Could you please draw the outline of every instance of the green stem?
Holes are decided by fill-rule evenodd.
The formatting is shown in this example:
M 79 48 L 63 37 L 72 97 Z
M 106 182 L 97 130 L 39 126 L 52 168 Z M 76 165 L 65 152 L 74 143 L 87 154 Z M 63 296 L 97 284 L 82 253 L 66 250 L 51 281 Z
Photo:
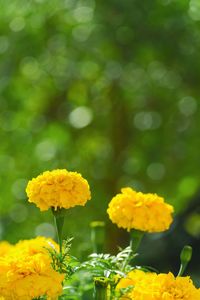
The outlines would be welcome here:
M 54 216 L 54 219 L 56 227 L 57 237 L 60 250 L 61 255 L 62 253 L 62 231 L 64 223 L 64 217 L 62 217 L 58 218 Z
M 139 246 L 144 235 L 144 232 L 137 230 L 132 229 L 130 232 L 130 246 L 133 252 L 134 255 L 136 253 Z
M 93 251 L 95 253 L 102 253 L 104 249 L 105 233 L 105 223 L 101 221 L 94 221 L 90 223 L 91 231 L 91 239 Z
M 55 225 L 56 229 L 57 237 L 58 242 L 61 256 L 62 256 L 62 236 L 64 221 L 64 217 L 62 209 L 57 209 L 56 211 L 53 207 L 52 209 L 52 213 L 53 211 Z
M 125 271 L 126 266 L 128 265 L 131 260 L 131 256 L 135 254 L 136 254 L 136 252 L 139 246 L 144 235 L 144 232 L 138 230 L 132 229 L 130 232 L 130 247 L 132 251 L 133 252 L 129 254 L 127 258 L 124 262 L 122 267 L 122 271 Z
M 108 278 L 102 277 L 95 277 L 94 280 L 94 299 L 97 300 L 109 300 L 109 283 Z
M 177 276 L 182 276 L 185 271 L 186 268 L 188 263 L 184 263 L 180 265 L 180 268 Z

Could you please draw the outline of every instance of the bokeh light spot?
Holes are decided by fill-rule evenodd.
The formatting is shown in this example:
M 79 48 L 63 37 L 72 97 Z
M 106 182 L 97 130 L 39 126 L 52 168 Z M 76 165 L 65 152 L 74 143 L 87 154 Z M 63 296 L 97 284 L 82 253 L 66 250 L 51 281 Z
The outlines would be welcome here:
M 178 190 L 181 196 L 184 197 L 192 197 L 196 191 L 199 185 L 199 182 L 197 178 L 193 177 L 186 177 L 182 179 L 178 186 Z
M 144 111 L 137 113 L 134 118 L 134 123 L 135 127 L 142 131 L 149 130 L 151 130 L 156 129 L 160 127 L 162 121 L 161 116 L 159 113 L 155 112 L 142 112 Z
M 72 34 L 75 40 L 79 42 L 83 42 L 87 40 L 89 37 L 92 31 L 93 27 L 93 26 L 89 25 L 91 26 L 85 25 L 78 25 L 80 26 L 76 26 L 73 30 Z
M 193 98 L 189 96 L 187 96 L 180 100 L 178 104 L 180 112 L 184 115 L 187 116 L 189 116 L 195 113 L 197 109 L 197 101 Z
M 17 17 L 13 19 L 10 23 L 10 27 L 12 31 L 17 32 L 22 30 L 25 26 L 25 22 L 24 18 L 20 17 Z
M 49 223 L 42 223 L 38 225 L 35 230 L 35 235 L 38 236 L 42 236 L 49 237 L 54 239 L 55 237 L 55 230 L 53 225 Z
M 154 62 L 151 62 L 148 68 L 149 73 L 150 73 L 151 78 L 157 81 L 162 80 L 165 75 L 166 75 L 167 71 L 164 66 L 164 65 L 157 61 L 152 61 Z
M 17 179 L 13 184 L 11 189 L 13 194 L 15 198 L 20 199 L 25 199 L 26 197 L 25 189 L 27 184 L 28 180 L 21 178 L 22 179 Z
M 83 6 L 76 8 L 74 11 L 74 17 L 77 22 L 88 22 L 92 20 L 93 18 L 93 9 L 90 7 Z
M 93 118 L 93 114 L 91 109 L 87 107 L 83 106 L 80 106 L 72 111 L 69 116 L 69 121 L 72 126 L 76 128 L 83 128 L 89 125 L 91 122 Z
M 27 219 L 28 215 L 28 211 L 26 206 L 22 204 L 16 204 L 11 210 L 9 216 L 10 214 L 10 217 L 14 222 L 19 223 L 23 222 Z
M 193 214 L 189 215 L 185 223 L 185 228 L 188 233 L 193 236 L 197 238 L 200 238 L 200 213 L 191 213 Z
M 141 164 L 139 160 L 137 158 L 133 157 L 132 157 L 128 159 L 124 162 L 123 169 L 127 174 L 133 175 L 137 173 L 140 169 L 141 168 Z
M 44 140 L 38 144 L 37 145 L 35 149 L 35 153 L 37 157 L 41 160 L 46 161 L 48 161 L 54 158 L 56 154 L 57 150 L 57 148 L 55 144 L 52 140 L 48 139 L 47 139 L 45 140 Z
M 35 80 L 39 78 L 41 74 L 41 72 L 38 61 L 35 58 L 31 57 L 26 57 L 22 60 L 21 65 L 21 70 L 24 76 L 33 80 Z
M 98 70 L 99 72 L 99 68 L 98 64 L 92 61 L 86 61 L 80 64 L 80 70 L 82 77 L 87 79 L 91 79 L 96 76 L 97 76 Z
M 192 20 L 196 21 L 200 20 L 200 1 L 198 0 L 190 0 L 189 9 L 188 13 Z
M 147 170 L 147 174 L 151 179 L 156 180 L 160 180 L 164 177 L 165 173 L 165 166 L 163 164 L 159 163 L 152 163 L 148 166 Z

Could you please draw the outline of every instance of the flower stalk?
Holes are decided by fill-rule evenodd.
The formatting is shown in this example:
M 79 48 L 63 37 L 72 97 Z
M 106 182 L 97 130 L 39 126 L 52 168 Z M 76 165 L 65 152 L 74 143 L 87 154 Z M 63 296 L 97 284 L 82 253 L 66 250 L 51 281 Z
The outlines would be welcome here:
M 132 229 L 130 232 L 130 247 L 131 251 L 128 256 L 125 260 L 123 264 L 122 270 L 125 271 L 126 267 L 130 262 L 136 253 L 137 250 L 141 242 L 144 235 L 144 232 L 138 230 Z
M 133 253 L 134 254 L 135 254 L 141 242 L 144 235 L 144 232 L 143 232 L 139 230 L 132 229 L 130 232 L 130 246 Z
M 97 300 L 109 300 L 109 282 L 108 278 L 102 277 L 95 277 L 94 280 L 94 299 Z
M 56 229 L 58 243 L 59 245 L 60 253 L 62 256 L 62 235 L 64 222 L 64 218 L 65 210 L 63 209 L 57 208 L 57 209 L 56 211 L 53 207 L 52 209 L 52 213 L 53 211 L 55 225 Z
M 90 223 L 91 231 L 91 239 L 93 251 L 95 253 L 102 253 L 104 249 L 105 233 L 105 222 L 99 221 L 95 221 Z

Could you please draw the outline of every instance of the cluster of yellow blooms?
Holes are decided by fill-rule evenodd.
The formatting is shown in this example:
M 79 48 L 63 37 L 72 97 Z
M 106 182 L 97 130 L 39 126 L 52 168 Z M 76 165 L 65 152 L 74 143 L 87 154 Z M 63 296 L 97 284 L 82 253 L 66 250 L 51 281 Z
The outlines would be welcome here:
M 57 299 L 58 295 L 62 294 L 62 283 L 64 279 L 64 275 L 57 272 L 51 267 L 51 258 L 47 249 L 52 247 L 58 251 L 58 245 L 53 240 L 42 237 L 38 237 L 31 240 L 26 240 L 18 242 L 17 244 L 13 246 L 3 242 L 0 245 L 0 251 L 2 255 L 0 257 L 0 296 L 7 300 L 31 300 L 43 295 L 47 296 L 47 299 Z
M 131 286 L 133 287 L 130 292 L 127 293 L 120 298 L 122 300 L 130 299 L 137 300 L 200 300 L 200 289 L 195 288 L 189 276 L 185 277 L 174 277 L 173 273 L 163 274 L 159 274 L 147 272 L 144 272 L 140 270 L 134 270 L 129 273 L 126 278 L 121 279 L 118 285 L 117 284 L 117 289 L 127 288 L 127 287 Z
M 82 177 L 80 173 L 74 172 L 70 172 L 65 169 L 59 169 L 51 171 L 47 171 L 37 177 L 32 179 L 28 184 L 26 190 L 29 199 L 28 201 L 36 204 L 36 206 L 40 208 L 41 212 L 47 210 L 51 207 L 57 208 L 63 208 L 67 209 L 74 206 L 79 205 L 84 206 L 91 197 L 89 186 L 87 180 Z
M 140 192 L 137 192 L 130 188 L 123 188 L 120 194 L 118 194 L 113 198 L 109 204 L 109 207 L 107 211 L 112 222 L 116 224 L 119 227 L 121 227 L 130 231 L 130 229 L 135 229 L 147 232 L 161 232 L 167 230 L 172 222 L 172 218 L 173 208 L 172 206 L 164 202 L 164 199 L 156 194 L 144 194 Z
M 62 284 L 64 279 L 64 275 L 57 272 L 52 268 L 52 262 L 47 248 L 54 249 L 59 252 L 58 246 L 53 240 L 41 237 L 30 240 L 21 241 L 14 245 L 4 242 L 0 243 L 0 300 L 30 300 L 44 296 L 51 300 L 56 299 L 62 294 Z M 172 220 L 173 207 L 165 202 L 163 198 L 155 194 L 137 192 L 130 188 L 124 188 L 111 200 L 107 211 L 112 222 L 123 228 L 129 230 L 134 229 L 146 232 L 161 232 L 166 230 L 170 227 Z M 87 201 L 91 199 L 90 189 L 87 181 L 78 172 L 70 172 L 64 169 L 59 170 L 47 171 L 30 181 L 27 186 L 26 191 L 30 202 L 34 203 L 43 211 L 53 208 L 55 210 L 63 208 L 66 209 L 79 205 L 85 205 Z M 134 287 L 119 299 L 123 300 L 127 299 L 142 300 L 200 300 L 200 289 L 196 289 L 191 281 L 190 277 L 174 277 L 173 273 L 165 274 L 159 274 L 147 272 L 140 270 L 133 270 L 128 274 L 126 278 L 121 279 L 117 286 L 117 290 L 131 286 Z
M 64 279 L 64 275 L 57 272 L 52 268 L 50 255 L 47 248 L 54 248 L 59 253 L 58 246 L 53 240 L 41 237 L 35 239 L 20 241 L 16 245 L 12 245 L 6 242 L 0 242 L 0 299 L 9 300 L 31 300 L 45 295 L 49 299 L 57 299 L 62 293 L 62 283 Z M 91 197 L 89 186 L 87 181 L 78 172 L 70 172 L 64 169 L 59 170 L 47 171 L 30 181 L 27 186 L 26 191 L 30 202 L 32 202 L 43 211 L 53 208 L 55 209 L 60 208 L 68 209 L 77 205 L 84 205 Z

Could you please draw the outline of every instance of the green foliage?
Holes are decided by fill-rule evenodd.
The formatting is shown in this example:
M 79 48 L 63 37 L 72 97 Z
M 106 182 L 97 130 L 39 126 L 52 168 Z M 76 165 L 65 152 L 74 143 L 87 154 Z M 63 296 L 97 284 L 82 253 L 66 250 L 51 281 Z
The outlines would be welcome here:
M 121 277 L 126 277 L 126 273 L 132 269 L 131 265 L 129 265 L 130 261 L 137 255 L 132 252 L 132 251 L 130 247 L 128 247 L 122 250 L 115 256 L 108 254 L 98 254 L 94 253 L 89 256 L 89 260 L 83 263 L 82 263 L 80 268 L 84 270 L 89 272 L 95 280 L 95 278 L 103 278 L 108 279 L 108 283 L 110 287 L 110 298 L 116 297 L 115 288 L 118 282 Z
M 85 271 L 86 270 L 78 270 L 80 271 L 76 271 L 71 278 L 67 280 L 64 286 L 64 291 L 63 298 L 70 299 L 77 299 L 75 300 L 82 299 L 86 300 L 88 299 L 92 299 L 93 295 L 94 286 L 93 279 L 90 273 Z
M 62 254 L 58 252 L 57 251 L 54 246 L 53 244 L 51 248 L 46 248 L 48 251 L 50 255 L 52 262 L 52 266 L 55 271 L 65 274 L 67 280 L 75 271 L 76 267 L 76 266 L 78 263 L 77 259 L 74 257 L 70 256 L 69 252 L 71 248 L 71 242 L 73 239 L 74 238 L 70 238 L 66 240 L 63 240 L 63 250 Z
M 199 130 L 200 126 L 199 107 L 200 92 L 199 88 L 200 56 L 199 30 L 200 30 L 198 1 L 192 0 L 127 1 L 115 0 L 104 1 L 92 0 L 62 0 L 58 1 L 37 0 L 31 1 L 14 0 L 1 2 L 0 19 L 0 160 L 0 238 L 14 242 L 37 235 L 56 236 L 52 226 L 53 221 L 50 213 L 38 214 L 36 207 L 27 203 L 25 188 L 28 180 L 45 170 L 57 168 L 65 168 L 81 172 L 91 185 L 92 199 L 85 208 L 75 208 L 69 211 L 64 230 L 64 236 L 75 236 L 73 254 L 83 258 L 90 252 L 88 224 L 96 218 L 107 221 L 106 210 L 109 199 L 124 186 L 130 186 L 146 192 L 156 192 L 164 196 L 166 200 L 174 205 L 177 213 L 184 213 L 199 189 L 200 176 L 197 164 L 199 160 Z M 184 216 L 185 230 L 197 240 L 200 234 L 200 213 L 191 211 Z M 170 240 L 167 245 L 162 245 L 153 251 L 153 255 L 160 255 L 159 249 L 169 249 Z M 163 251 L 161 261 L 168 263 L 167 251 Z M 110 248 L 114 248 L 116 243 L 114 239 L 108 243 Z M 182 239 L 176 239 L 178 249 L 182 247 Z M 113 233 L 115 229 L 110 226 L 109 232 Z
M 114 275 L 118 275 L 122 277 L 130 270 L 129 262 L 137 255 L 133 254 L 131 249 L 129 246 L 122 250 L 115 256 L 108 254 L 98 254 L 94 253 L 89 256 L 89 260 L 83 263 L 82 262 L 81 268 L 85 269 L 92 273 L 93 276 L 98 277 L 103 277 L 112 278 L 116 276 Z
M 130 247 L 126 247 L 125 249 L 121 249 L 117 255 L 103 254 L 104 253 L 98 254 L 94 253 L 88 256 L 88 260 L 76 266 L 75 271 L 72 277 L 66 283 L 64 290 L 66 293 L 66 297 L 69 297 L 69 299 L 84 299 L 92 295 L 94 287 L 94 280 L 100 278 L 108 280 L 108 283 L 110 287 L 111 299 L 118 297 L 118 291 L 116 294 L 115 288 L 121 277 L 126 277 L 127 273 L 135 268 L 139 268 L 145 271 L 151 271 L 146 267 L 133 266 L 130 264 L 136 256 L 132 251 Z

